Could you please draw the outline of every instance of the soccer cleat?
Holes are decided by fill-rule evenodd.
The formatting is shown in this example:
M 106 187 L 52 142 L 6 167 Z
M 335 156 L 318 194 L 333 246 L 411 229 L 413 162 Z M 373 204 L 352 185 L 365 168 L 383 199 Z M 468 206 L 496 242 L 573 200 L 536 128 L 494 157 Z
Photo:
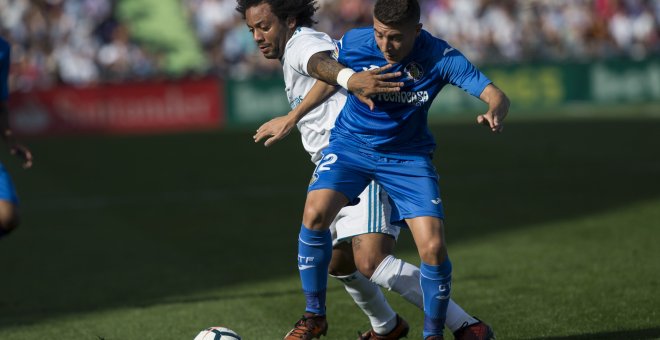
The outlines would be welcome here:
M 454 338 L 457 340 L 490 340 L 495 339 L 494 333 L 491 327 L 483 322 L 477 318 L 478 322 L 470 325 L 465 325 L 461 327 L 461 328 L 454 332 Z
M 328 324 L 325 315 L 317 315 L 310 313 L 305 313 L 300 320 L 297 321 L 293 329 L 286 334 L 284 340 L 309 340 L 322 337 L 320 335 L 326 335 L 328 328 Z
M 378 334 L 372 329 L 362 334 L 359 334 L 358 340 L 392 340 L 401 339 L 407 336 L 410 328 L 407 322 L 397 314 L 396 319 L 397 323 L 394 329 L 387 334 L 383 335 Z

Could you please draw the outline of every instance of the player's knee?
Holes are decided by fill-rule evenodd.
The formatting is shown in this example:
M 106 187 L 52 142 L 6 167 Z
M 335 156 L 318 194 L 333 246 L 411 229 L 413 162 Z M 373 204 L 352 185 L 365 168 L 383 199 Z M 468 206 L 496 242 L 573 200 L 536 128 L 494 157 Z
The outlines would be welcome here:
M 443 262 L 447 256 L 446 248 L 441 240 L 429 240 L 422 246 L 418 249 L 421 260 L 426 263 L 433 265 L 437 265 Z
M 373 275 L 381 263 L 385 256 L 376 256 L 379 254 L 373 254 L 372 256 L 356 257 L 356 266 L 359 271 L 366 277 L 370 279 Z
M 379 265 L 372 261 L 360 261 L 357 265 L 359 271 L 366 277 L 370 279 L 372 277 L 378 266 Z
M 5 235 L 9 233 L 18 227 L 19 223 L 19 219 L 18 214 L 13 211 L 8 211 L 10 212 L 5 211 L 5 212 L 0 214 L 0 234 Z
M 321 209 L 313 205 L 306 205 L 304 210 L 303 219 L 303 224 L 309 229 L 314 230 L 318 230 L 323 229 L 325 217 L 326 213 Z

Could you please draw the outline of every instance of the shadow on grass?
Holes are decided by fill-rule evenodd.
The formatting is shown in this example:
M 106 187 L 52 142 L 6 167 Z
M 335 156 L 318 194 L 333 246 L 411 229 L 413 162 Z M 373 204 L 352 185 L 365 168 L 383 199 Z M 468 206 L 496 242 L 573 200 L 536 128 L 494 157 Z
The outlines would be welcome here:
M 655 328 L 634 330 L 626 330 L 622 331 L 598 333 L 584 334 L 568 336 L 552 337 L 534 338 L 529 340 L 586 340 L 590 339 L 611 340 L 618 340 L 622 339 L 631 340 L 648 340 L 660 338 L 660 327 Z
M 3 262 L 0 292 L 0 326 L 29 323 L 66 314 L 161 303 L 173 296 L 184 296 L 247 282 L 296 275 L 297 238 L 308 179 L 313 167 L 294 135 L 267 150 L 251 141 L 251 131 L 184 135 L 126 137 L 74 137 L 30 141 L 39 162 L 27 173 L 8 163 L 23 201 L 23 227 L 0 243 L 0 258 Z M 439 145 L 435 160 L 439 172 L 448 223 L 447 237 L 454 244 L 551 221 L 569 219 L 611 210 L 660 196 L 660 160 L 648 145 L 660 135 L 660 120 L 626 120 L 511 123 L 504 134 L 493 135 L 472 123 L 433 127 Z M 400 245 L 401 250 L 412 250 L 412 241 Z
M 228 294 L 213 294 L 191 297 L 187 297 L 167 298 L 156 303 L 161 304 L 190 303 L 216 301 L 219 302 L 225 301 L 260 298 L 267 298 L 289 296 L 299 297 L 301 293 L 301 289 L 287 289 L 285 290 L 275 290 L 264 292 L 256 292 Z M 343 286 L 330 286 L 326 289 L 328 293 L 344 290 Z M 150 306 L 154 304 L 145 304 L 143 307 Z

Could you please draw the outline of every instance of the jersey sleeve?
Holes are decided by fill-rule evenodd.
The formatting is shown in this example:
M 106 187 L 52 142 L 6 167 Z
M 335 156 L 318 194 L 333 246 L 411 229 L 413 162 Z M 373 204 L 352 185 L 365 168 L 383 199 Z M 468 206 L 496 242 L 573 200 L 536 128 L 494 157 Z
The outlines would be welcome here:
M 287 47 L 288 51 L 286 61 L 295 71 L 308 77 L 307 66 L 310 58 L 316 53 L 326 51 L 331 52 L 335 52 L 335 45 L 332 39 L 326 34 L 319 32 L 301 34 L 292 38 L 291 45 Z
M 10 62 L 10 49 L 9 45 L 0 40 L 0 101 L 4 101 L 8 99 L 8 95 L 9 91 L 8 86 L 9 68 Z
M 447 45 L 441 52 L 445 54 L 436 65 L 445 81 L 460 88 L 472 96 L 479 97 L 487 85 L 493 82 L 481 72 L 461 53 L 455 49 Z
M 355 29 L 347 31 L 340 39 L 335 41 L 335 50 L 334 55 L 336 60 L 341 64 L 350 67 L 350 60 L 349 55 L 355 53 L 351 52 L 348 52 L 349 48 L 347 47 L 352 45 L 351 40 L 354 39 L 355 33 Z
M 344 64 L 344 65 L 346 64 L 342 63 L 343 56 L 342 52 L 343 46 L 343 42 L 344 36 L 341 37 L 340 40 L 335 40 L 334 42 L 335 46 L 335 50 L 334 51 L 333 56 L 338 62 Z

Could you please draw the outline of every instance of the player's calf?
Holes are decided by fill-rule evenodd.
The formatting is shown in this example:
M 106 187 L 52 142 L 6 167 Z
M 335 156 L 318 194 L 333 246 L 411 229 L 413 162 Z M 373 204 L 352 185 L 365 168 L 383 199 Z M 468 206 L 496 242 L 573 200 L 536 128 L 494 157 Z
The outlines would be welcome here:
M 330 262 L 328 271 L 331 276 L 336 277 L 341 276 L 345 276 L 353 274 L 357 269 L 355 265 L 355 261 L 351 247 L 348 242 L 340 242 L 333 246 L 332 253 L 332 257 Z

